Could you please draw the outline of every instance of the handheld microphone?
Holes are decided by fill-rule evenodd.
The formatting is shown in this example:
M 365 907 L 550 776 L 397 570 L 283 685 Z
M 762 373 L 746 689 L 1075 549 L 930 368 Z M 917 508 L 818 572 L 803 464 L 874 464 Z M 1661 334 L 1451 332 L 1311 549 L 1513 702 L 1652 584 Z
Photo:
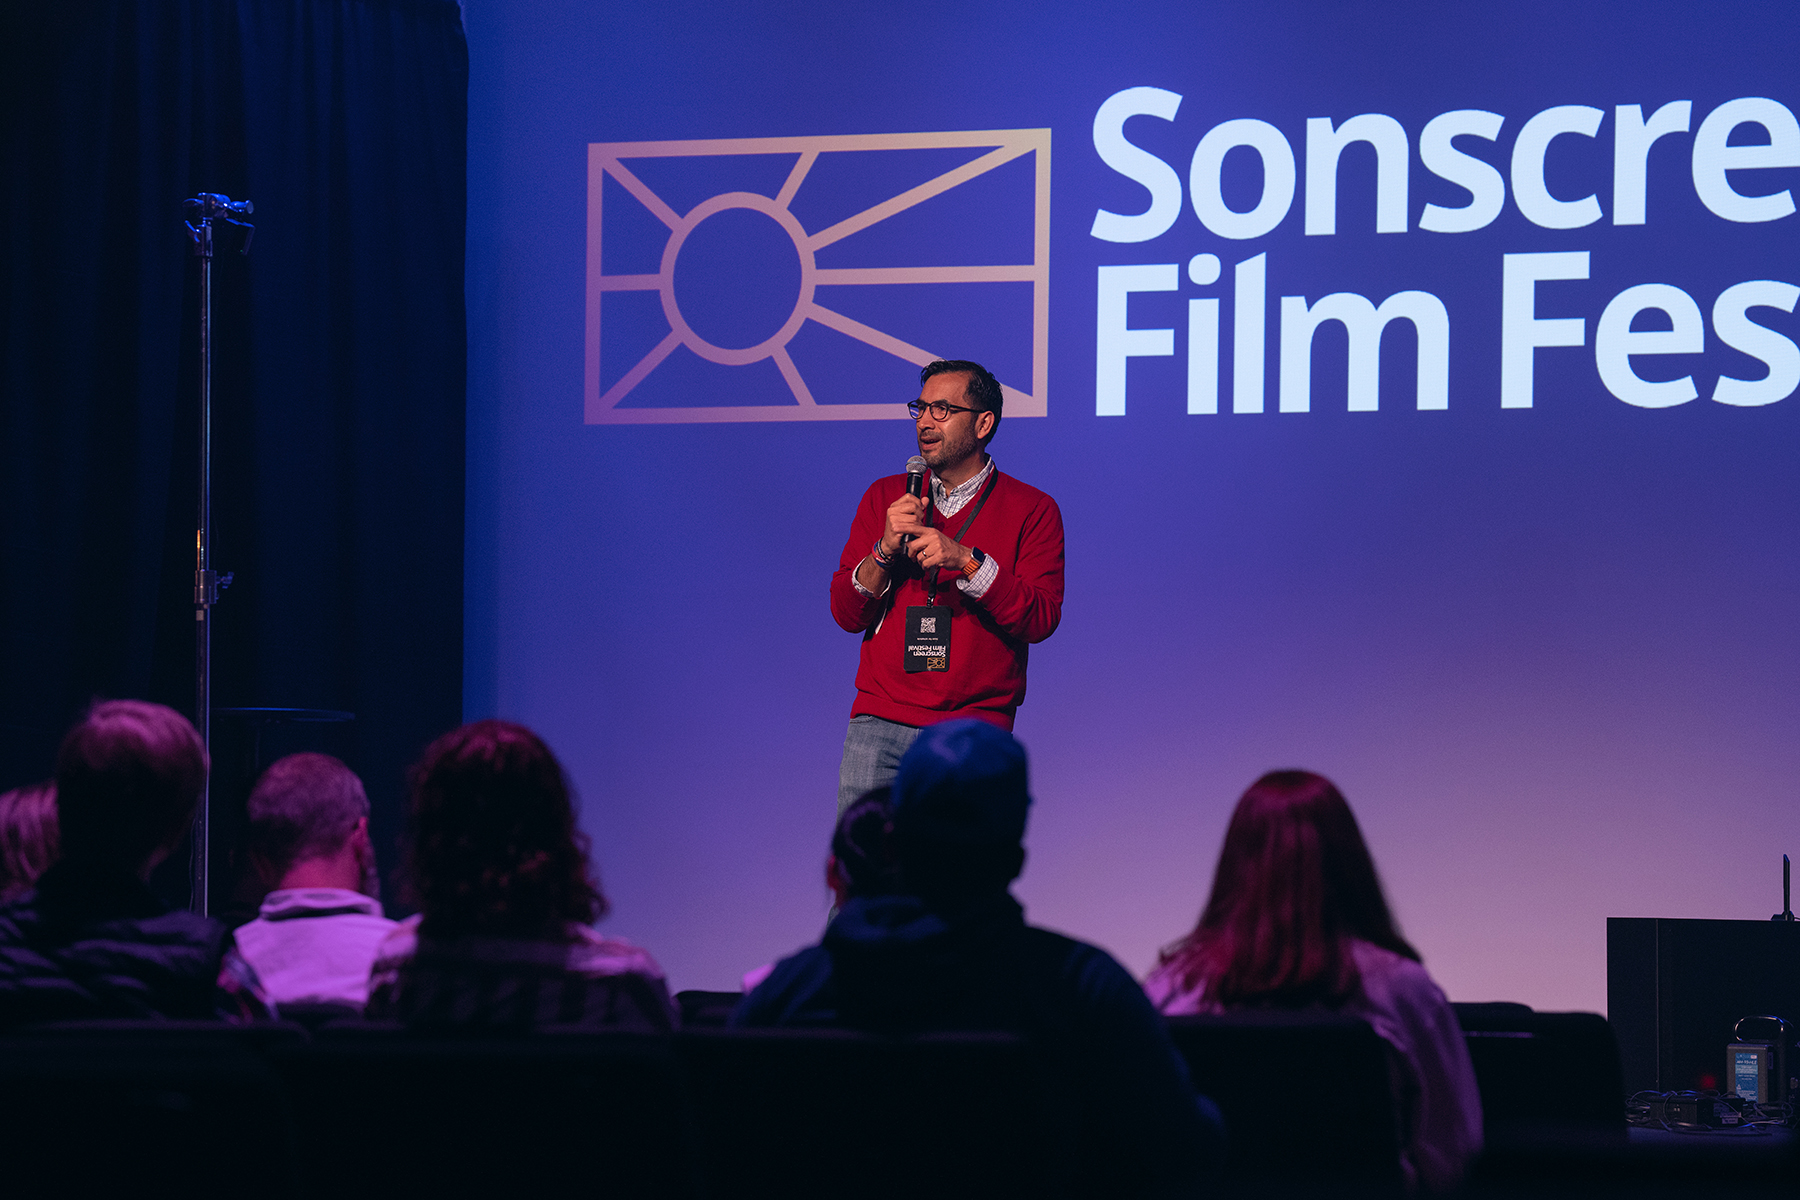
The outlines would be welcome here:
M 913 455 L 906 462 L 907 483 L 906 488 L 907 494 L 916 497 L 922 496 L 924 489 L 924 475 L 927 469 L 927 462 L 922 456 Z M 902 537 L 902 547 L 908 545 L 915 535 L 905 533 Z

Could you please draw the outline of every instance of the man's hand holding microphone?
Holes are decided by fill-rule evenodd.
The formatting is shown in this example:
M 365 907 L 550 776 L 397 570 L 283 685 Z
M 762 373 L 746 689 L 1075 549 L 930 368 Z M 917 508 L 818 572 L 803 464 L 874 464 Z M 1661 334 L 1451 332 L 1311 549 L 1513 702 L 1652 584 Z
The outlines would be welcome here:
M 902 553 L 924 571 L 940 568 L 959 573 L 970 558 L 968 550 L 939 529 L 926 526 L 932 500 L 924 487 L 925 462 L 921 456 L 915 456 L 907 462 L 907 491 L 895 500 L 886 511 L 883 534 L 873 551 L 857 567 L 856 578 L 866 591 L 876 594 L 884 593 L 889 583 L 888 576 L 897 565 Z

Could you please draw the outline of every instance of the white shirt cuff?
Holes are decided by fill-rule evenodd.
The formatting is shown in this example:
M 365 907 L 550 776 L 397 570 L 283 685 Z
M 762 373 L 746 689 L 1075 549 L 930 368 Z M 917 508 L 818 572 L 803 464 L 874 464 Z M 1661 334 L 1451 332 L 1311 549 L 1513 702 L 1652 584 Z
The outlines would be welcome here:
M 874 592 L 861 585 L 857 572 L 860 567 L 860 562 L 857 569 L 853 569 L 851 573 L 851 581 L 856 591 L 865 598 L 874 598 L 884 594 L 891 585 L 891 578 L 883 571 L 883 586 L 880 592 Z

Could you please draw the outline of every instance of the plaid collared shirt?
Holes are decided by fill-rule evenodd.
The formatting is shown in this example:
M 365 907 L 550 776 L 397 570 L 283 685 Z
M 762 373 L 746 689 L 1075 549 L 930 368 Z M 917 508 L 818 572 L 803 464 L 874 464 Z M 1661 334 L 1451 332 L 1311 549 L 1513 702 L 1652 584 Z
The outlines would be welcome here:
M 932 480 L 932 505 L 943 518 L 948 519 L 963 509 L 979 492 L 996 469 L 996 464 L 990 455 L 984 468 L 968 480 L 952 489 L 946 489 L 934 472 Z M 980 600 L 988 591 L 997 577 L 998 569 L 993 557 L 988 554 L 972 576 L 956 578 L 955 584 L 970 600 Z M 851 581 L 856 590 L 863 595 L 872 596 L 879 594 L 865 589 L 852 572 Z

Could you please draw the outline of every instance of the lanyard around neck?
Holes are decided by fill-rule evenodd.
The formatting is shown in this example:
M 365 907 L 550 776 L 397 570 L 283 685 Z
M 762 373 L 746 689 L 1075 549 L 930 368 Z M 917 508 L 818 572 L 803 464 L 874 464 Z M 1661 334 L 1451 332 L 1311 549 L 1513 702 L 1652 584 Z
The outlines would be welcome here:
M 998 479 L 998 470 L 994 467 L 987 482 L 982 489 L 969 515 L 953 538 L 956 542 L 961 543 L 968 530 L 984 506 L 995 487 Z M 933 568 L 927 587 L 927 605 L 935 605 L 936 596 L 941 568 Z

